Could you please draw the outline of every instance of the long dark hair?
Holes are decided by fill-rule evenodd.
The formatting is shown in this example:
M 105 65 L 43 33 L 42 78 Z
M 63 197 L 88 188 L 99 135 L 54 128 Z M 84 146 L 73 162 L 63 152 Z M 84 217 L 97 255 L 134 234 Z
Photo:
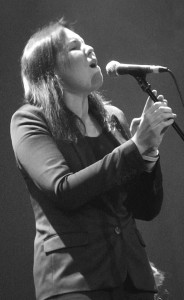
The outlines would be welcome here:
M 55 72 L 56 60 L 56 56 L 58 52 L 62 53 L 62 57 L 63 69 L 67 60 L 64 29 L 66 27 L 71 29 L 62 18 L 62 19 L 43 28 L 38 30 L 29 40 L 24 50 L 21 60 L 21 73 L 25 94 L 24 102 L 41 108 L 52 136 L 57 140 L 61 138 L 66 141 L 77 141 L 78 137 L 84 135 L 85 127 L 81 119 L 68 109 L 63 100 L 62 87 L 61 81 L 57 76 Z M 106 102 L 101 94 L 97 92 L 92 92 L 88 97 L 89 105 L 89 109 L 99 123 L 101 127 L 110 130 L 113 126 L 105 107 Z

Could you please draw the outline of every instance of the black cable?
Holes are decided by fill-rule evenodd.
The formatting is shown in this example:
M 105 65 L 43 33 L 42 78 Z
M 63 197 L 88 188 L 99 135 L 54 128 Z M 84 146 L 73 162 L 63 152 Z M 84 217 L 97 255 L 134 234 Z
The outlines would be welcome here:
M 167 69 L 167 70 L 171 76 L 174 81 L 175 84 L 180 97 L 181 102 L 184 109 L 184 103 L 180 89 L 175 76 L 171 70 L 169 69 Z

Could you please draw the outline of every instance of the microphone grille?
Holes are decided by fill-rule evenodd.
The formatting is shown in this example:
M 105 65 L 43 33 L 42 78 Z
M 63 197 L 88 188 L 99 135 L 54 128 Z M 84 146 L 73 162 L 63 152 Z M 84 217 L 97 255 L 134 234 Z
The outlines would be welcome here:
M 108 75 L 113 76 L 118 76 L 118 73 L 117 75 L 116 70 L 119 64 L 119 62 L 115 61 L 110 61 L 106 66 L 106 71 Z

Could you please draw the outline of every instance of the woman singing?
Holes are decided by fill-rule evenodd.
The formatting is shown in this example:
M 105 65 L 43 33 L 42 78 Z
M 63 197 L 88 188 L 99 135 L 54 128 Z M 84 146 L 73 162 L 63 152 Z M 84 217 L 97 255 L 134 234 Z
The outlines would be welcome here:
M 21 61 L 21 71 L 25 94 L 24 104 L 13 115 L 11 123 L 11 137 L 17 165 L 22 174 L 29 192 L 35 216 L 36 226 L 36 233 L 34 247 L 34 278 L 37 300 L 51 299 L 60 300 L 99 300 L 138 299 L 152 300 L 157 292 L 151 268 L 145 250 L 145 244 L 135 224 L 135 219 L 152 220 L 160 211 L 163 197 L 162 182 L 158 149 L 167 128 L 173 123 L 175 116 L 162 95 L 158 96 L 158 102 L 154 103 L 148 98 L 140 120 L 133 120 L 129 129 L 123 112 L 105 101 L 97 91 L 102 86 L 103 77 L 93 48 L 85 43 L 81 37 L 68 27 L 62 19 L 36 32 L 29 40 L 24 50 Z

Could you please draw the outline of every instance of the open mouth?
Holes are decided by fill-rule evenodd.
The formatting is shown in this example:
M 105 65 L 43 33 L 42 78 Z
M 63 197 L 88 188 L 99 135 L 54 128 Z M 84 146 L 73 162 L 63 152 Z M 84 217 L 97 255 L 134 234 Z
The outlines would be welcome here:
M 96 68 L 97 66 L 97 62 L 95 61 L 93 61 L 90 65 L 91 68 Z

